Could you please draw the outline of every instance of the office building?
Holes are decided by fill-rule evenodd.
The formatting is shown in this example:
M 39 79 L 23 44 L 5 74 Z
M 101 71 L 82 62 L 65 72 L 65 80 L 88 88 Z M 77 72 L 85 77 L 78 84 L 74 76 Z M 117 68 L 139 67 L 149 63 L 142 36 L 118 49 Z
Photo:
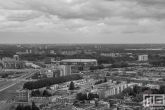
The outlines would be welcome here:
M 138 58 L 139 61 L 148 61 L 148 55 L 139 55 Z

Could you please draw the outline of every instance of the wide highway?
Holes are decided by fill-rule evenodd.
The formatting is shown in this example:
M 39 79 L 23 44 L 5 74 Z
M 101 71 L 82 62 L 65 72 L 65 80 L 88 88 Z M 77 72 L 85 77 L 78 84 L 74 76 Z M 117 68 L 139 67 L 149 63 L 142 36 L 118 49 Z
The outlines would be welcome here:
M 9 83 L 8 84 L 1 87 L 0 88 L 0 92 L 8 88 L 9 88 L 18 83 L 21 81 L 26 80 L 26 78 L 30 77 L 31 76 L 39 70 L 32 70 L 28 71 L 27 73 L 25 73 L 21 76 L 15 79 L 14 79 Z

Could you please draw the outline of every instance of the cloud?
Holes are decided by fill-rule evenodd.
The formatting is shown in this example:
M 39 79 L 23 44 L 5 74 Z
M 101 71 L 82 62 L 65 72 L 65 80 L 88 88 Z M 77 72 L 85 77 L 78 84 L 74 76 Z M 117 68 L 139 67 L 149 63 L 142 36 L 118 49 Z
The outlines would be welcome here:
M 32 19 L 34 19 L 43 15 L 39 12 L 30 10 L 12 10 L 14 11 L 10 11 L 7 15 L 6 18 L 10 21 L 26 21 Z
M 145 33 L 162 32 L 165 27 L 165 9 L 161 7 L 165 4 L 165 0 L 96 0 L 81 0 L 34 0 L 0 0 L 0 23 L 1 31 L 4 26 L 3 32 L 6 28 L 6 31 L 13 31 L 15 30 L 32 32 L 36 31 L 37 32 L 41 31 L 42 32 L 49 32 L 66 33 L 64 34 L 73 33 L 78 33 L 76 34 L 83 33 L 96 34 L 105 33 L 109 34 L 114 33 Z

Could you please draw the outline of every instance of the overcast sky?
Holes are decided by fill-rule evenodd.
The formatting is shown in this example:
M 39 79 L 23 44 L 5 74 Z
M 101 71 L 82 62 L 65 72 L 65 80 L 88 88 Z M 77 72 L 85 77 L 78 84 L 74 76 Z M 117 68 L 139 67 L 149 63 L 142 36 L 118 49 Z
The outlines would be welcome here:
M 0 0 L 0 43 L 165 43 L 165 0 Z

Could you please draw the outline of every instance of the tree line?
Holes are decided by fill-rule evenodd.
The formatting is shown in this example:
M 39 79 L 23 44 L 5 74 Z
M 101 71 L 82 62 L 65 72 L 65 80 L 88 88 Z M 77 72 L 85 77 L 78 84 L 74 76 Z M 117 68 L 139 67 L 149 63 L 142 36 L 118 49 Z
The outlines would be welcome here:
M 91 100 L 95 98 L 99 98 L 99 95 L 97 94 L 89 93 L 87 96 L 87 93 L 82 94 L 84 93 L 77 93 L 76 98 L 76 99 L 81 101 L 86 100 Z
M 162 60 L 157 60 L 151 61 L 148 63 L 154 66 L 165 66 L 165 59 L 160 59 Z
M 40 110 L 35 104 L 33 101 L 31 106 L 29 105 L 19 104 L 15 107 L 16 106 L 12 106 L 11 105 L 10 110 Z
M 56 84 L 58 84 L 74 80 L 79 80 L 84 78 L 80 75 L 78 74 L 73 74 L 71 75 L 62 76 L 58 77 L 55 77 L 43 79 L 36 81 L 30 82 L 26 82 L 23 86 L 24 89 L 32 90 L 33 89 L 37 89 L 49 86 Z
M 128 67 L 128 63 L 122 62 L 120 63 L 115 63 L 111 65 L 111 68 L 119 68 Z

